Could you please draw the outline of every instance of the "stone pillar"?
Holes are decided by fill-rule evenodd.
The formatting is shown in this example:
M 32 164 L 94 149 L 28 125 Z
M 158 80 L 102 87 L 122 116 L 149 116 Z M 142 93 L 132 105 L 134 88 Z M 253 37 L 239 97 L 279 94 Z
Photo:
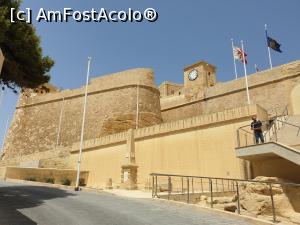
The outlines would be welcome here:
M 135 163 L 135 151 L 134 134 L 132 129 L 131 128 L 128 132 L 127 141 L 127 149 L 125 157 L 124 163 L 121 167 L 121 183 L 120 187 L 124 189 L 132 190 L 137 189 L 137 170 L 138 166 Z
M 137 166 L 135 165 L 122 165 L 121 183 L 121 187 L 122 189 L 133 190 L 137 189 Z
M 0 48 L 0 75 L 1 73 L 1 72 L 4 60 L 4 56 Z

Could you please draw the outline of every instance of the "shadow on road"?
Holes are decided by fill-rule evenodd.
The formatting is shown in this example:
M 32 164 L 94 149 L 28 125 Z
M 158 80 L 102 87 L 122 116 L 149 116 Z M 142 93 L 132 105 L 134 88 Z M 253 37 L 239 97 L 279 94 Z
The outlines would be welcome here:
M 42 204 L 46 200 L 57 198 L 63 198 L 69 196 L 75 195 L 64 190 L 40 186 L 34 186 L 18 185 L 10 184 L 7 186 L 0 186 L 0 225 L 36 225 L 37 223 L 32 220 L 28 217 L 20 212 L 21 209 L 36 207 Z

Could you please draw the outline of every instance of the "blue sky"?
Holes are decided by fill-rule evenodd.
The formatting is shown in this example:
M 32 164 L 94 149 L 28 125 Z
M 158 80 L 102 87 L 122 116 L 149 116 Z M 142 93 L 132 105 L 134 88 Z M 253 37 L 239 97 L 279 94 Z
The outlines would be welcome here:
M 91 71 L 91 78 L 136 67 L 149 67 L 154 69 L 157 85 L 166 80 L 183 83 L 183 68 L 200 60 L 204 60 L 217 66 L 217 77 L 219 81 L 224 81 L 234 79 L 231 45 L 230 38 L 234 38 L 237 45 L 244 39 L 245 50 L 248 55 L 248 73 L 254 73 L 255 62 L 261 70 L 268 68 L 268 59 L 264 29 L 264 24 L 268 23 L 269 35 L 282 44 L 282 54 L 272 51 L 273 66 L 282 64 L 299 59 L 300 49 L 299 39 L 300 33 L 300 4 L 299 0 L 280 1 L 268 0 L 255 0 L 249 1 L 243 0 L 184 0 L 161 1 L 149 0 L 145 1 L 131 0 L 118 1 L 114 0 L 87 0 L 83 1 L 69 0 L 60 1 L 56 0 L 23 0 L 22 8 L 30 7 L 35 13 L 42 7 L 47 10 L 61 10 L 66 7 L 82 11 L 104 7 L 108 10 L 126 10 L 130 8 L 137 10 L 143 10 L 149 7 L 155 8 L 159 15 L 159 19 L 153 23 L 146 22 L 138 23 L 83 23 L 70 22 L 66 23 L 59 23 L 33 22 L 40 36 L 44 54 L 52 57 L 56 63 L 51 72 L 51 83 L 61 88 L 76 88 L 84 84 L 88 56 L 92 56 Z M 3 103 L 0 109 L 0 144 L 1 144 L 7 118 L 12 118 L 17 96 L 6 90 Z M 238 62 L 238 73 L 243 76 L 242 65 Z

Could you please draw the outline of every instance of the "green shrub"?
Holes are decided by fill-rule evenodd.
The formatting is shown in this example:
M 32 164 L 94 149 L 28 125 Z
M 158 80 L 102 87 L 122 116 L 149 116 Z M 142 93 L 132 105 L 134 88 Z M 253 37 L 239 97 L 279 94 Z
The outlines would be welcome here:
M 71 180 L 67 178 L 63 178 L 61 181 L 62 184 L 65 185 L 69 186 L 71 184 Z
M 28 181 L 36 181 L 36 178 L 33 176 L 29 176 L 31 177 L 26 177 L 25 180 Z
M 45 177 L 45 182 L 48 183 L 54 184 L 55 180 L 54 178 L 50 177 L 46 178 Z

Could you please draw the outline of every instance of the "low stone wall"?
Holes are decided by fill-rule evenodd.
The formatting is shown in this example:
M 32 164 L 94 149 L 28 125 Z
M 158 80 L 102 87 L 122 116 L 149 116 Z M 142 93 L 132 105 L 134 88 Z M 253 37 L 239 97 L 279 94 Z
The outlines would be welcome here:
M 71 185 L 75 185 L 76 179 L 76 170 L 65 170 L 53 169 L 35 168 L 31 168 L 11 167 L 1 167 L 0 170 L 0 178 L 5 179 L 31 180 L 41 182 L 46 182 L 47 179 L 54 179 L 54 183 L 58 184 L 62 184 L 63 179 L 67 179 L 71 181 Z M 85 185 L 86 184 L 88 180 L 88 176 L 89 172 L 85 171 L 82 171 L 80 175 L 81 179 L 83 179 Z
M 218 112 L 209 114 L 201 115 L 185 119 L 174 121 L 164 123 L 147 127 L 137 129 L 133 131 L 135 139 L 139 139 L 150 138 L 154 136 L 169 135 L 167 134 L 178 132 L 182 132 L 185 130 L 193 129 L 201 127 L 205 128 L 206 127 L 214 125 L 220 125 L 226 123 L 233 123 L 243 118 L 249 118 L 249 122 L 253 115 L 257 115 L 260 120 L 266 120 L 268 116 L 267 112 L 261 106 L 257 105 L 248 105 L 241 107 L 233 108 Z M 84 145 L 83 147 L 85 150 L 108 145 L 114 144 L 118 144 L 126 142 L 127 136 L 127 131 L 118 133 L 84 141 Z M 78 142 L 73 144 L 71 151 L 72 154 L 77 153 L 80 146 L 80 142 Z

